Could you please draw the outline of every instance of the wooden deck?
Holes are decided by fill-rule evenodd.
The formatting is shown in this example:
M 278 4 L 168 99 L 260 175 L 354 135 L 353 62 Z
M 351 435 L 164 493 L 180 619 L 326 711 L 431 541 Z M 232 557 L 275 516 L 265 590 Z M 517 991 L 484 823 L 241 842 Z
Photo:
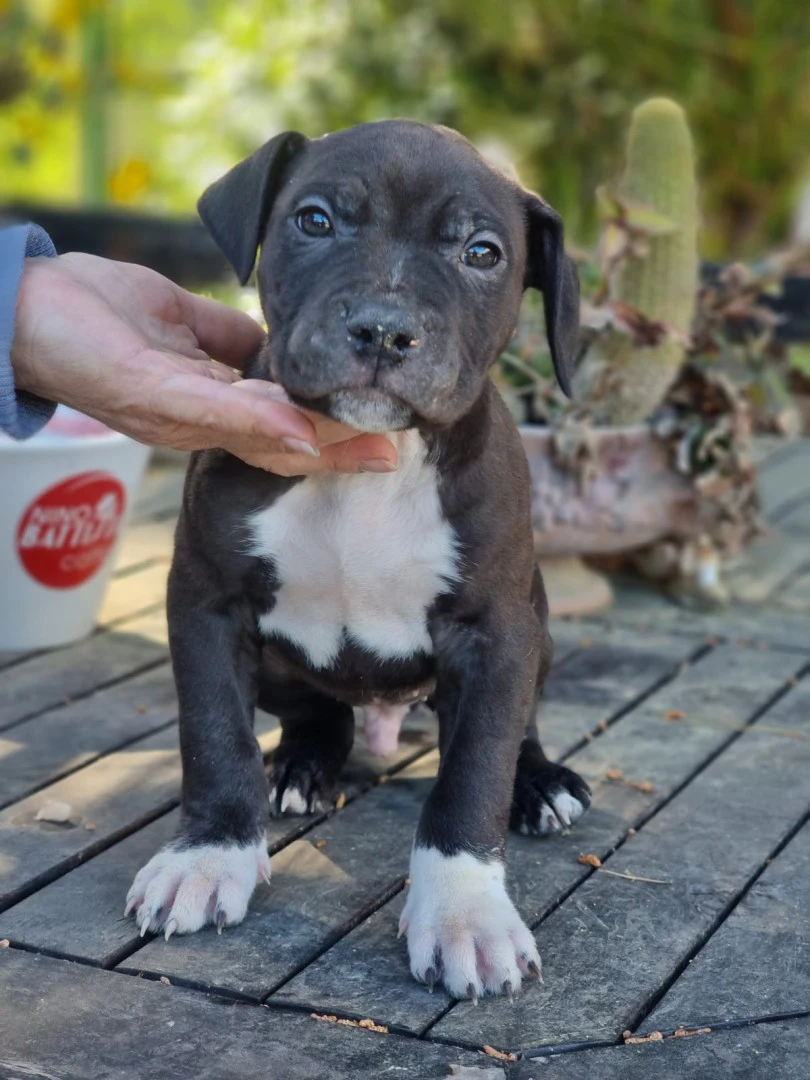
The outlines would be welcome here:
M 329 815 L 272 822 L 273 884 L 259 888 L 242 927 L 180 939 L 140 938 L 121 914 L 134 871 L 173 833 L 180 790 L 174 701 L 162 601 L 181 475 L 165 468 L 149 475 L 95 634 L 84 643 L 48 653 L 0 656 L 0 940 L 0 1078 L 316 1078 L 468 1076 L 491 1080 L 637 1080 L 693 1077 L 807 1080 L 810 1055 L 810 443 L 762 445 L 762 494 L 776 536 L 753 550 L 730 576 L 741 605 L 709 617 L 688 613 L 637 587 L 626 587 L 605 619 L 554 624 L 558 658 L 546 692 L 542 724 L 547 747 L 586 776 L 594 790 L 594 808 L 567 837 L 545 840 L 511 837 L 509 859 L 513 896 L 538 937 L 546 983 L 528 987 L 516 1002 L 455 1003 L 412 982 L 396 928 L 414 825 L 437 766 L 434 721 L 425 713 L 412 714 L 398 755 L 380 762 L 357 749 L 343 785 L 345 806 Z M 51 799 L 71 804 L 65 825 L 36 821 L 37 811 Z M 279 736 L 274 719 L 261 715 L 257 731 L 268 754 Z M 373 1019 L 387 1034 L 333 1021 Z M 483 1053 L 484 1045 L 516 1057 L 509 1061 Z M 602 869 L 578 861 L 581 854 L 598 856 Z

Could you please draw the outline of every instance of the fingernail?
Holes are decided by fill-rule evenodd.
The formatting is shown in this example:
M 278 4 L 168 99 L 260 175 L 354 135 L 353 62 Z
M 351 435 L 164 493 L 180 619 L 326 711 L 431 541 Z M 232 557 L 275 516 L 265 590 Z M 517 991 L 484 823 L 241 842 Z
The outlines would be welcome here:
M 299 439 L 291 437 L 283 437 L 281 441 L 291 452 L 301 452 L 313 457 L 320 457 L 320 452 L 316 447 L 309 443 Z
M 365 473 L 389 473 L 397 470 L 397 465 L 385 459 L 373 459 L 361 462 L 358 468 L 358 472 Z

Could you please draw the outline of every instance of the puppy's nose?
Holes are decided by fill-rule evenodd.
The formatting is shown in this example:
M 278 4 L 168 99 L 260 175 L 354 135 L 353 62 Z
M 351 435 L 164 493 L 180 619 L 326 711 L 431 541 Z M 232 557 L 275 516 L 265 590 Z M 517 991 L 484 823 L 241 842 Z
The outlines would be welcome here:
M 348 333 L 356 351 L 361 355 L 370 359 L 386 359 L 395 363 L 402 363 L 409 353 L 419 345 L 419 329 L 413 316 L 403 308 L 372 303 L 358 305 L 350 314 L 347 320 Z

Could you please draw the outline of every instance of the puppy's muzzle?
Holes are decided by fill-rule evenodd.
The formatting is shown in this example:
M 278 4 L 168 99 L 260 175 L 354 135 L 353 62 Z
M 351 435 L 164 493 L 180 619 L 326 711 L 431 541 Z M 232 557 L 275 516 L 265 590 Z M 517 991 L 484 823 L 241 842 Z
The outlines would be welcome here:
M 399 366 L 411 359 L 422 344 L 422 333 L 417 319 L 406 309 L 396 306 L 370 302 L 360 302 L 347 316 L 347 329 L 350 343 L 359 358 L 378 368 L 382 366 Z

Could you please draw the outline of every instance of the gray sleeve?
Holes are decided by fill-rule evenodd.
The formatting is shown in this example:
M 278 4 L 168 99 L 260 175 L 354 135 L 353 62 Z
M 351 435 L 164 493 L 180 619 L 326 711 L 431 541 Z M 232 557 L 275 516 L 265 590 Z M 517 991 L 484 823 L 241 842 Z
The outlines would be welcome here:
M 53 415 L 56 405 L 28 392 L 16 390 L 11 363 L 11 349 L 13 338 L 17 296 L 22 275 L 25 257 L 53 257 L 57 253 L 48 235 L 39 226 L 23 224 L 0 229 L 0 430 L 17 439 L 27 438 L 41 429 Z

